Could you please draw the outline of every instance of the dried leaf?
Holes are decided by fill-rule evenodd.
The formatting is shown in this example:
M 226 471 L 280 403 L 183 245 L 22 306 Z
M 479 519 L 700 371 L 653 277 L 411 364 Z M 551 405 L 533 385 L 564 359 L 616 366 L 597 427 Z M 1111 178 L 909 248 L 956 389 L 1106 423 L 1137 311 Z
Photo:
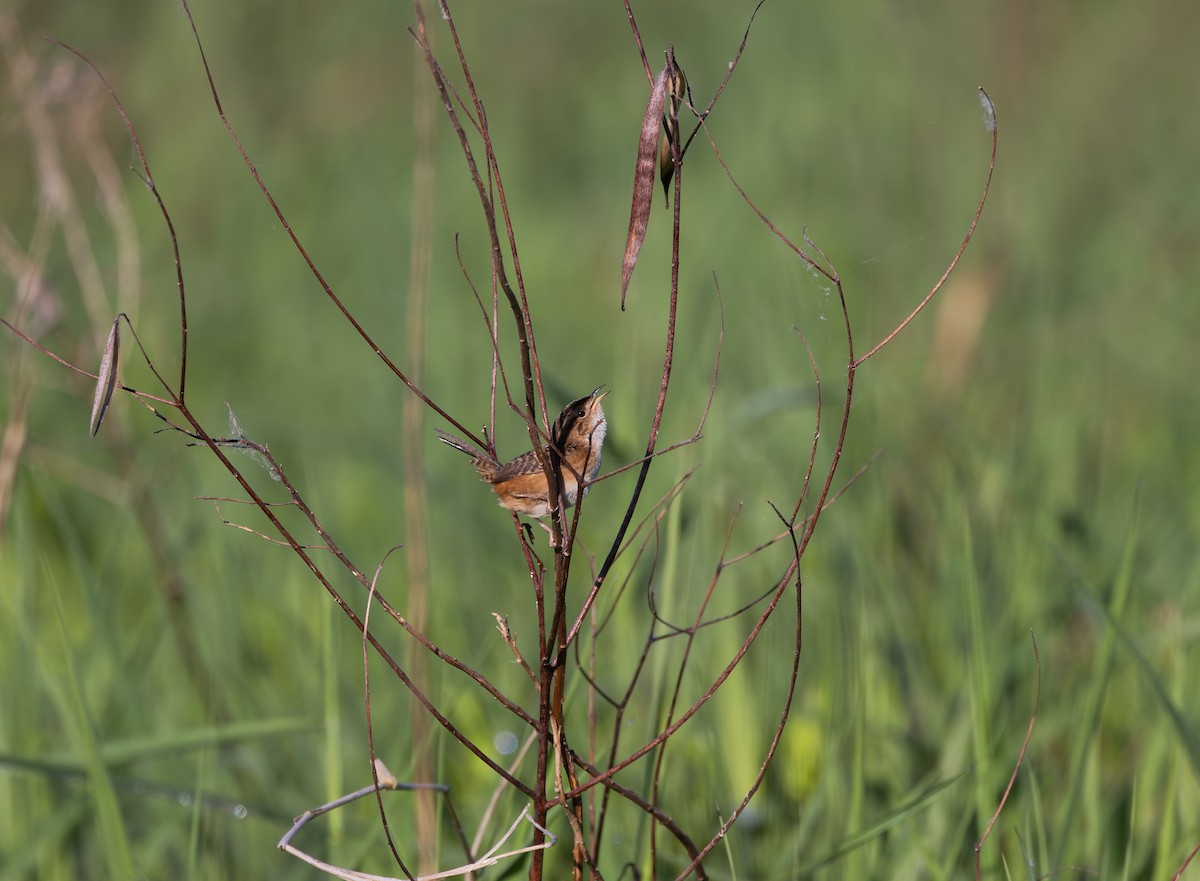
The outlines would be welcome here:
M 626 293 L 646 234 L 653 195 L 653 183 L 657 143 L 666 94 L 666 84 L 670 61 L 667 62 L 655 81 L 645 113 L 640 139 L 635 170 L 631 215 L 622 271 L 621 309 L 624 310 Z
M 88 437 L 95 437 L 107 412 L 115 389 L 119 357 L 119 336 L 120 316 L 113 323 L 104 348 L 95 390 Z

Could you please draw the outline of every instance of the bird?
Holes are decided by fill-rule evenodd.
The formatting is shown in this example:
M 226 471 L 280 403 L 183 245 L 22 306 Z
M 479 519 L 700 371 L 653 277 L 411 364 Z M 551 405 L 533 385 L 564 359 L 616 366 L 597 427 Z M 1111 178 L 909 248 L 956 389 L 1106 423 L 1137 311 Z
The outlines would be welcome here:
M 558 466 L 561 477 L 565 507 L 569 508 L 577 503 L 582 482 L 584 496 L 600 467 L 602 448 L 608 424 L 600 401 L 608 394 L 601 386 L 590 394 L 571 402 L 560 412 L 551 429 L 551 445 L 542 448 L 550 458 L 551 467 Z M 490 484 L 500 506 L 516 514 L 522 514 L 539 520 L 550 514 L 552 489 L 548 487 L 547 476 L 535 450 L 530 450 L 503 464 L 487 453 L 445 431 L 435 429 L 438 439 L 470 457 L 475 470 L 483 480 Z

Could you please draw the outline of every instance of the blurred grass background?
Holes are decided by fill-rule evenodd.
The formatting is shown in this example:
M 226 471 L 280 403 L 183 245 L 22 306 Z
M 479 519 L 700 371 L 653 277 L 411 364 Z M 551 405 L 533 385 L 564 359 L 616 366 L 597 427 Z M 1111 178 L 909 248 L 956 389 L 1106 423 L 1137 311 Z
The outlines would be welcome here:
M 883 452 L 828 513 L 805 563 L 804 652 L 794 717 L 764 788 L 707 868 L 721 878 L 959 878 L 1015 763 L 1037 690 L 1030 630 L 1041 648 L 1041 711 L 1015 792 L 984 854 L 986 875 L 1168 878 L 1200 838 L 1196 682 L 1200 507 L 1196 390 L 1200 212 L 1194 47 L 1200 44 L 1200 6 L 1179 2 L 765 5 L 710 127 L 739 182 L 794 240 L 805 226 L 842 272 L 860 352 L 893 326 L 937 279 L 967 228 L 984 178 L 988 146 L 974 87 L 984 84 L 998 107 L 1001 158 L 976 241 L 931 310 L 860 371 L 842 478 Z M 314 876 L 273 848 L 291 816 L 367 781 L 359 639 L 292 554 L 225 526 L 201 496 L 235 494 L 226 472 L 122 397 L 97 441 L 85 439 L 91 388 L 7 334 L 0 346 L 8 484 L 0 556 L 0 878 Z M 401 503 L 400 386 L 333 312 L 249 177 L 214 113 L 186 21 L 175 3 L 10 3 L 5 10 L 0 213 L 18 251 L 44 239 L 51 314 L 39 338 L 79 364 L 96 364 L 104 330 L 90 323 L 62 234 L 39 225 L 39 162 L 22 97 L 43 89 L 108 297 L 104 320 L 124 308 L 165 373 L 178 370 L 174 269 L 157 209 L 133 175 L 123 174 L 139 246 L 139 286 L 118 280 L 116 236 L 92 181 L 75 118 L 94 118 L 122 170 L 132 157 L 118 117 L 74 59 L 41 40 L 53 35 L 89 55 L 123 98 L 176 224 L 190 298 L 190 403 L 219 432 L 229 402 L 252 437 L 268 443 L 345 549 L 365 571 L 409 533 Z M 458 4 L 453 8 L 485 102 L 505 182 L 554 406 L 606 382 L 613 466 L 637 457 L 658 383 L 670 234 L 659 203 L 624 315 L 616 309 L 633 155 L 647 88 L 621 4 Z M 814 385 L 795 325 L 814 345 L 830 413 L 845 379 L 837 304 L 741 203 L 700 137 L 686 163 L 680 333 L 665 439 L 688 437 L 704 401 L 721 319 L 712 274 L 723 292 L 725 340 L 718 393 L 702 442 L 659 462 L 644 500 L 653 500 L 690 467 L 701 467 L 664 531 L 664 560 L 635 571 L 605 675 L 614 688 L 646 635 L 645 586 L 684 619 L 710 576 L 735 505 L 744 502 L 731 547 L 748 549 L 776 527 L 766 499 L 790 507 L 813 433 Z M 397 362 L 405 366 L 414 92 L 432 87 L 415 62 L 406 4 L 216 3 L 194 10 L 229 118 L 324 275 Z M 504 612 L 521 639 L 532 633 L 528 586 L 507 521 L 459 457 L 431 441 L 423 470 L 430 496 L 431 636 L 520 695 L 522 685 L 488 612 Z M 454 253 L 455 235 L 475 284 L 487 291 L 487 243 L 475 197 L 447 124 L 438 116 L 427 391 L 470 427 L 486 421 L 489 348 Z M 703 840 L 751 780 L 778 712 L 791 639 L 786 608 L 711 708 L 668 753 L 666 808 Z M 655 69 L 670 41 L 700 103 L 708 101 L 733 55 L 753 5 L 662 2 L 635 9 Z M 365 804 L 306 834 L 314 850 L 368 870 L 390 872 L 373 807 Z M 382 670 L 373 677 L 377 749 L 408 780 L 412 701 Z M 513 726 L 495 704 L 435 666 L 431 694 L 467 732 L 486 745 Z M 438 770 L 470 825 L 493 785 L 483 766 L 439 740 Z M 626 474 L 589 495 L 581 540 L 604 548 L 633 483 Z M 764 588 L 782 564 L 778 553 L 728 570 L 718 602 L 732 608 Z M 635 817 L 621 816 L 606 876 L 645 844 Z M 706 634 L 711 665 L 727 655 L 742 631 L 735 624 Z M 127 342 L 122 381 L 153 392 L 155 383 Z M 497 433 L 502 453 L 525 449 L 520 423 L 504 415 Z M 403 610 L 407 586 L 397 563 L 380 587 Z M 10 318 L 17 291 L 8 250 L 0 301 Z M 403 847 L 409 811 L 401 796 L 389 802 Z M 655 722 L 649 705 L 624 742 L 631 747 Z M 444 61 L 450 41 L 433 13 Z

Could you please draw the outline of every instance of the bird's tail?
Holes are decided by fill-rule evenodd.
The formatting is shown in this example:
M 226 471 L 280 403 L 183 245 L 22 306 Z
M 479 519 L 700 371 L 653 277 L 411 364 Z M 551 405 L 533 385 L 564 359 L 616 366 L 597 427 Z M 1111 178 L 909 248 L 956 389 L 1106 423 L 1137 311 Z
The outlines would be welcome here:
M 477 472 L 486 479 L 489 475 L 494 473 L 499 464 L 494 458 L 470 444 L 440 429 L 434 429 L 439 440 L 471 458 Z
M 470 444 L 440 429 L 434 429 L 439 440 L 473 458 L 477 457 L 488 458 L 482 451 Z

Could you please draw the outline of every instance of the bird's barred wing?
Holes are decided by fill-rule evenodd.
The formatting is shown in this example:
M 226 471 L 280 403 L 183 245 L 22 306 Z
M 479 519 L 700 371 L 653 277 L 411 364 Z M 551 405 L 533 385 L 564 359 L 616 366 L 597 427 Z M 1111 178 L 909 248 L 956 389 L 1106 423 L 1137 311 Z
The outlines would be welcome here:
M 506 463 L 499 467 L 492 482 L 497 483 L 519 477 L 542 473 L 543 469 L 537 458 L 535 452 L 531 450 Z

